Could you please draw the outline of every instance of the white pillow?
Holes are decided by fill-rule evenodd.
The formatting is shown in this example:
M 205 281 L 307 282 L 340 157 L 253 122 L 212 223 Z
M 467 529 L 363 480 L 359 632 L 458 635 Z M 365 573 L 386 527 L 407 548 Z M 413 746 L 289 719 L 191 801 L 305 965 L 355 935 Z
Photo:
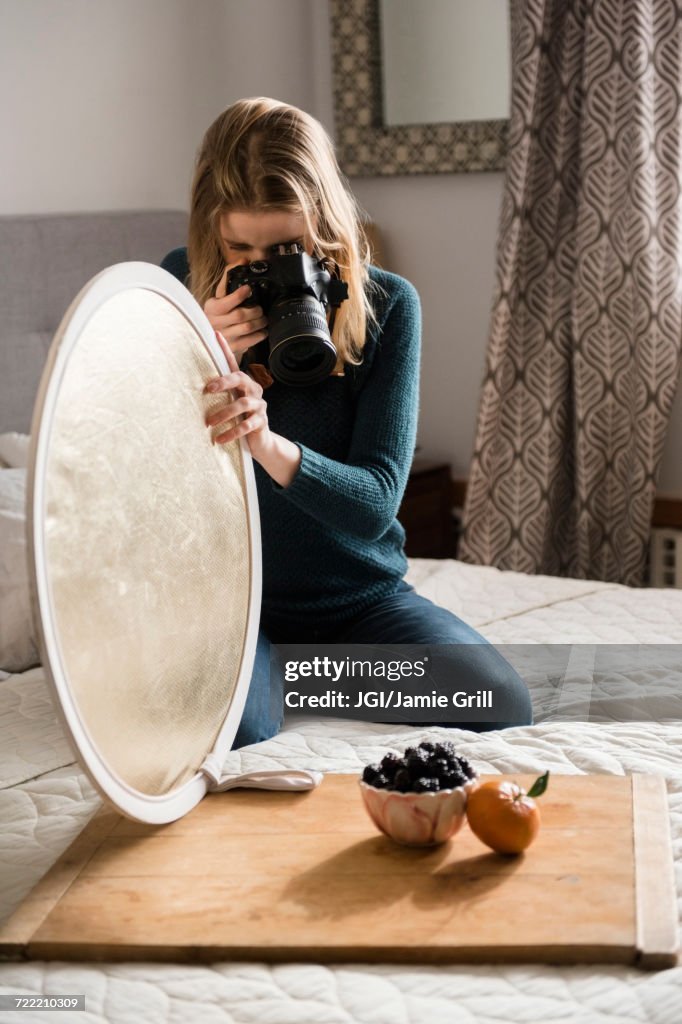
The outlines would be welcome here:
M 0 466 L 4 466 L 12 468 L 26 468 L 28 464 L 28 460 L 30 437 L 29 435 L 16 432 L 8 432 L 0 434 Z
M 0 668 L 10 672 L 18 672 L 38 664 L 40 659 L 32 616 L 29 592 L 26 538 L 26 470 L 22 468 L 0 469 Z

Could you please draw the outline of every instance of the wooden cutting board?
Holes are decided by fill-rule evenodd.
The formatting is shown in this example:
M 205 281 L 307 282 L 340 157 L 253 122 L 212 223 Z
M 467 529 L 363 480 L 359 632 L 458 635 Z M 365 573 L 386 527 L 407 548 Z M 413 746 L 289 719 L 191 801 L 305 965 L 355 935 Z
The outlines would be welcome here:
M 213 961 L 217 960 L 414 962 L 418 963 L 524 961 L 551 963 L 619 962 L 657 969 L 677 964 L 678 934 L 665 780 L 655 776 L 551 776 L 548 792 L 541 798 L 543 824 L 537 840 L 524 856 L 506 857 L 491 852 L 465 827 L 449 843 L 430 849 L 403 848 L 377 832 L 365 812 L 355 775 L 327 775 L 318 789 L 302 794 L 239 790 L 209 796 L 185 818 L 164 827 L 141 825 L 103 808 L 0 931 L 0 954 L 40 959 Z M 528 787 L 533 776 L 507 776 Z

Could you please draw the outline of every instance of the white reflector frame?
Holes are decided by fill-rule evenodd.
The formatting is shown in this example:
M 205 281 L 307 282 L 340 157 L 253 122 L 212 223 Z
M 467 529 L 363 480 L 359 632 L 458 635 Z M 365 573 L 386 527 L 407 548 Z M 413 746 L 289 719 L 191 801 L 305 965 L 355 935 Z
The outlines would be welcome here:
M 225 405 L 229 396 L 203 394 L 207 379 L 230 370 L 205 314 L 190 294 L 173 276 L 148 263 L 123 263 L 105 270 L 85 286 L 67 311 L 50 349 L 33 415 L 28 480 L 28 545 L 33 604 L 44 667 L 81 764 L 101 794 L 126 816 L 157 825 L 185 815 L 206 793 L 207 779 L 200 769 L 205 759 L 221 764 L 232 744 L 245 706 L 256 647 L 261 594 L 260 531 L 253 465 L 246 440 L 213 446 L 211 436 L 226 430 L 229 424 L 210 430 L 204 425 L 207 412 Z

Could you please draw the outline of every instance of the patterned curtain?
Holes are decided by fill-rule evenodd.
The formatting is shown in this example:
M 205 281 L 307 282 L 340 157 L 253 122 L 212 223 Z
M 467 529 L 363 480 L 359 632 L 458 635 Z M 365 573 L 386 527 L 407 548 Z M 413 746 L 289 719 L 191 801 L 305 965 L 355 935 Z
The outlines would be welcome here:
M 527 572 L 642 584 L 657 475 L 678 377 L 682 339 L 681 156 L 682 0 L 512 0 L 512 104 L 509 147 L 498 242 L 497 273 L 490 337 L 464 515 L 461 560 Z

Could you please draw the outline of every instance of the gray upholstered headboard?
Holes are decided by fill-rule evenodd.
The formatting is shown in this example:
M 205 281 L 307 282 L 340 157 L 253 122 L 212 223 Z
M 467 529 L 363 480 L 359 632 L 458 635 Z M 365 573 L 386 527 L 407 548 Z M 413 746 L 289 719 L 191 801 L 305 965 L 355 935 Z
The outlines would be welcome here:
M 0 431 L 29 432 L 34 401 L 49 345 L 64 313 L 82 286 L 92 277 L 107 266 L 123 261 L 140 260 L 157 264 L 170 249 L 186 243 L 187 215 L 176 211 L 127 211 L 119 212 L 8 216 L 0 217 Z

